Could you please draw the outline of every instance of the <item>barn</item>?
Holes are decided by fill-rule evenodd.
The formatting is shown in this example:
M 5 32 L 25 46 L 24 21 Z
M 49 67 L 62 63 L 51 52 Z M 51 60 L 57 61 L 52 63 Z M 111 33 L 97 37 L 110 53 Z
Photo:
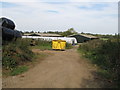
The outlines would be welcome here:
M 30 34 L 25 34 L 22 36 L 34 36 L 47 37 L 63 37 L 61 35 L 57 34 L 52 34 L 46 33 L 48 34 L 40 33 L 34 33 Z
M 77 34 L 75 35 L 71 35 L 68 37 L 75 37 L 77 41 L 77 43 L 82 43 L 90 40 L 97 39 L 98 39 L 98 37 L 91 35 L 81 34 Z
M 59 40 L 64 40 L 68 43 L 70 43 L 74 45 L 75 44 L 77 44 L 77 42 L 76 38 L 72 37 L 61 37 L 61 35 L 55 34 L 23 34 L 25 35 L 21 37 L 23 38 L 27 38 L 38 39 L 46 40 L 47 41 L 57 40 L 61 39 Z

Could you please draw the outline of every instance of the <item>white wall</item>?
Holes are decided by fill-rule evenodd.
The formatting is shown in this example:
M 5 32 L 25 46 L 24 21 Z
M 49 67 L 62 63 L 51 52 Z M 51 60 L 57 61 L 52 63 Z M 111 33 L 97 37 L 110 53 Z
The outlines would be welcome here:
M 72 37 L 46 37 L 34 36 L 22 36 L 22 38 L 30 38 L 37 39 L 41 39 L 49 41 L 61 39 L 61 40 L 65 40 L 67 43 L 71 43 L 72 44 L 74 40 L 75 45 L 77 42 L 76 38 Z

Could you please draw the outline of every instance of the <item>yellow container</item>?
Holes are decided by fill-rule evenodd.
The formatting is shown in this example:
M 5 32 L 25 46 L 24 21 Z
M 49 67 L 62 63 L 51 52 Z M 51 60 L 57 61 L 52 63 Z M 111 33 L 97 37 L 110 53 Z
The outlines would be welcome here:
M 66 46 L 66 41 L 64 40 L 52 40 L 52 49 L 60 50 L 64 50 Z

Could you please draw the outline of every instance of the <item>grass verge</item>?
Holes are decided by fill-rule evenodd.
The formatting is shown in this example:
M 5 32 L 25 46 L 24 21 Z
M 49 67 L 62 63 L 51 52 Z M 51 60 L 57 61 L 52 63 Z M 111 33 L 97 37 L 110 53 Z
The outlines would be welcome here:
M 10 75 L 14 76 L 25 72 L 29 69 L 28 68 L 27 66 L 19 66 L 21 67 L 14 68 L 10 73 Z
M 22 73 L 26 71 L 27 71 L 28 67 L 29 69 L 29 65 L 32 66 L 33 62 L 35 62 L 38 57 L 39 59 L 39 61 L 44 59 L 47 55 L 45 53 L 41 53 L 43 52 L 37 54 L 31 51 L 33 50 L 29 49 L 31 48 L 29 47 L 36 48 L 34 47 L 30 46 L 31 40 L 32 39 L 19 39 L 15 41 L 4 41 L 3 49 L 2 58 L 2 59 L 3 75 L 7 76 L 12 75 L 17 75 Z M 40 47 L 42 49 L 46 49 L 50 48 L 50 42 L 43 41 L 40 41 L 36 43 L 43 43 L 41 44 L 37 44 L 37 46 L 36 47 Z M 28 66 L 23 66 L 26 65 Z
M 79 46 L 78 51 L 80 51 L 83 55 L 84 57 L 89 58 L 90 61 L 94 64 L 95 64 L 100 67 L 100 71 L 99 69 L 98 74 L 105 78 L 109 80 L 111 80 L 111 81 L 116 83 L 116 86 L 114 87 L 119 87 L 120 89 L 119 85 L 120 85 L 120 61 L 119 63 L 120 57 L 120 44 L 119 40 L 120 40 L 118 37 L 113 37 L 115 38 L 110 39 L 106 41 L 107 40 L 95 40 L 87 42 Z
M 70 49 L 73 48 L 72 44 L 68 43 L 66 43 L 66 49 Z

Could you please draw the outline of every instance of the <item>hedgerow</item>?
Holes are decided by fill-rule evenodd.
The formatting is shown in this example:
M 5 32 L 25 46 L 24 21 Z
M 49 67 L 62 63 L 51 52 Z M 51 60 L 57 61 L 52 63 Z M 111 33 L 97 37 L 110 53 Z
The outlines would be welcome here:
M 110 74 L 109 75 L 109 79 L 115 82 L 116 82 L 116 83 L 119 88 L 120 84 L 120 76 L 119 78 L 120 74 L 120 40 L 119 36 L 115 36 L 115 37 L 108 40 L 107 41 L 97 40 L 90 41 L 81 45 L 80 45 L 78 50 L 82 52 L 83 53 L 85 57 L 89 58 L 92 62 L 93 63 L 99 66 L 102 70 L 106 72 L 106 75 Z

